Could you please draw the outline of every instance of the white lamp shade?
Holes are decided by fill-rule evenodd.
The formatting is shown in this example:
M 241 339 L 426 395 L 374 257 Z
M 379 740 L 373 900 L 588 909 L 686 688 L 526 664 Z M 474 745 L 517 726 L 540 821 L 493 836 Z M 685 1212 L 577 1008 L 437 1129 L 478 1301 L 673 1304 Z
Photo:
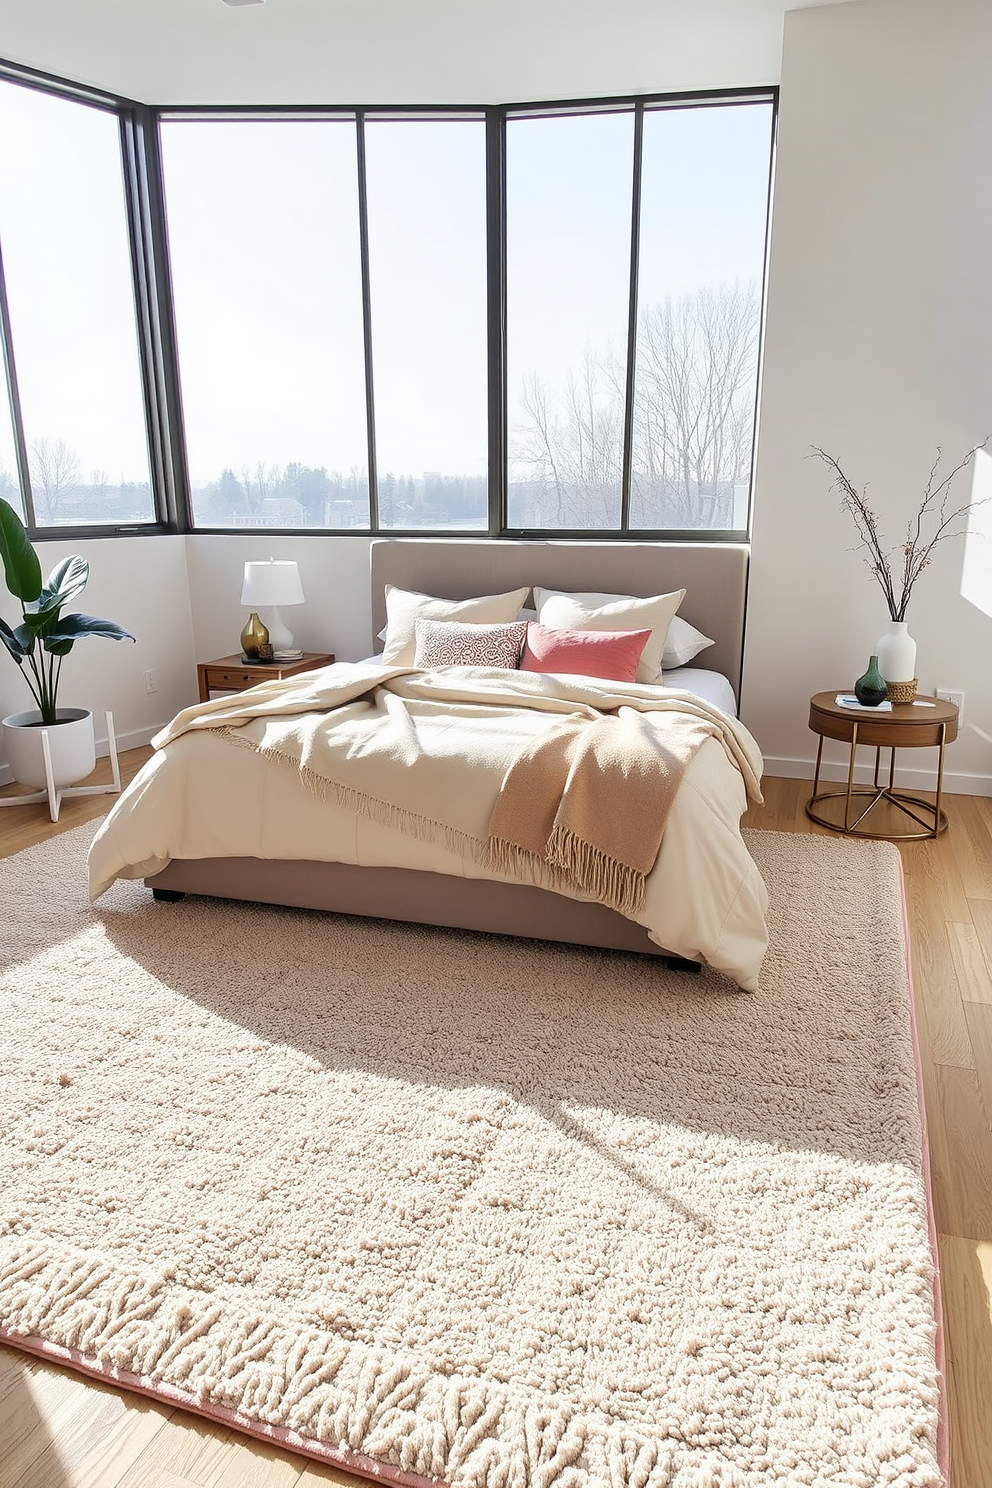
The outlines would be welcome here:
M 269 561 L 245 562 L 241 604 L 254 610 L 274 606 L 286 606 L 304 603 L 305 599 L 297 563 L 293 561 Z

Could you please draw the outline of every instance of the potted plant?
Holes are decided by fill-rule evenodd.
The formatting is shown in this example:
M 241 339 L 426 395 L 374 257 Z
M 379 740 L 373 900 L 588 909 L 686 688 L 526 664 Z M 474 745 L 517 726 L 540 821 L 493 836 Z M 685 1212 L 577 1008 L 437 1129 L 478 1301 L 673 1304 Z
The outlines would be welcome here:
M 983 501 L 970 500 L 952 507 L 949 489 L 955 477 L 992 438 L 992 435 L 971 449 L 945 477 L 935 484 L 942 452 L 939 446 L 921 501 L 914 515 L 908 519 L 904 541 L 891 551 L 885 548 L 875 510 L 867 502 L 867 488 L 857 489 L 833 456 L 813 445 L 811 458 L 819 458 L 834 472 L 834 485 L 841 491 L 841 507 L 855 522 L 868 569 L 883 591 L 890 619 L 889 629 L 875 643 L 871 660 L 887 685 L 887 696 L 895 702 L 908 703 L 915 697 L 917 642 L 908 634 L 907 609 L 919 576 L 931 563 L 938 544 L 951 536 L 960 535 L 962 520 Z M 872 668 L 857 683 L 867 680 Z M 893 568 L 892 557 L 896 555 L 899 561 Z
M 43 584 L 41 565 L 18 514 L 8 502 L 0 497 L 0 553 L 8 592 L 21 603 L 22 623 L 14 629 L 0 617 L 0 639 L 22 673 L 38 707 L 8 716 L 1 721 L 7 758 L 16 779 L 26 785 L 45 786 L 46 779 L 41 730 L 47 730 L 56 787 L 88 776 L 96 764 L 92 711 L 57 706 L 62 661 L 79 638 L 92 635 L 118 640 L 135 638 L 115 623 L 77 612 L 62 614 L 66 605 L 86 587 L 90 565 L 78 554 L 61 561 Z

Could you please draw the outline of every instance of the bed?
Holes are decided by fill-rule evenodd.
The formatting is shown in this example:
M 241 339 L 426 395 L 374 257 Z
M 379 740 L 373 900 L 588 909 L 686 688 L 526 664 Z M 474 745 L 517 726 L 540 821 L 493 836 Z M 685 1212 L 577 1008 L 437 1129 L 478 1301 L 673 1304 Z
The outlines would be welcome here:
M 598 903 L 482 868 L 445 844 L 420 844 L 380 821 L 350 817 L 338 801 L 318 800 L 293 773 L 209 730 L 167 744 L 140 772 L 101 827 L 91 851 L 91 893 L 96 897 L 115 877 L 142 877 L 160 899 L 191 893 L 552 940 L 707 963 L 753 991 L 766 942 L 764 886 L 739 834 L 746 801 L 744 782 L 716 741 L 707 742 L 694 760 L 673 808 L 649 883 L 646 910 L 636 920 Z M 386 622 L 386 586 L 458 600 L 520 588 L 651 596 L 682 587 L 687 593 L 678 614 L 714 640 L 689 669 L 665 673 L 665 687 L 705 696 L 729 713 L 740 687 L 748 550 L 741 545 L 385 538 L 370 544 L 373 658 Z M 220 770 L 224 779 L 224 805 L 212 781 Z

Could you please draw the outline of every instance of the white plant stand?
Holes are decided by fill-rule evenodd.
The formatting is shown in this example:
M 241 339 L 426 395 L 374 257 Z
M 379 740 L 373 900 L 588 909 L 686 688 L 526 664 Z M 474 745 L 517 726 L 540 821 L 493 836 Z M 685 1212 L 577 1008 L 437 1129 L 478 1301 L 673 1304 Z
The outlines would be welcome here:
M 57 787 L 54 780 L 48 728 L 40 728 L 40 733 L 46 773 L 46 787 L 35 792 L 0 798 L 0 807 L 25 805 L 48 800 L 51 822 L 58 822 L 63 799 L 83 796 L 105 794 L 120 794 L 122 786 L 112 711 L 107 711 L 105 715 L 113 784 L 103 785 Z

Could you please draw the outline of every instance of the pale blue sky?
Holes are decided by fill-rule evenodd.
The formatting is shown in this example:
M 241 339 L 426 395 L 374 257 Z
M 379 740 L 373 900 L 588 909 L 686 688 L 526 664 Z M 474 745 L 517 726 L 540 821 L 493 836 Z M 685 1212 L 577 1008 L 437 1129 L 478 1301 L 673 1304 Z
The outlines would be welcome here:
M 149 479 L 120 163 L 117 153 L 118 126 L 116 116 L 4 82 L 0 87 L 0 231 L 27 445 L 39 439 L 64 440 L 78 456 L 82 480 L 102 471 L 110 482 Z

